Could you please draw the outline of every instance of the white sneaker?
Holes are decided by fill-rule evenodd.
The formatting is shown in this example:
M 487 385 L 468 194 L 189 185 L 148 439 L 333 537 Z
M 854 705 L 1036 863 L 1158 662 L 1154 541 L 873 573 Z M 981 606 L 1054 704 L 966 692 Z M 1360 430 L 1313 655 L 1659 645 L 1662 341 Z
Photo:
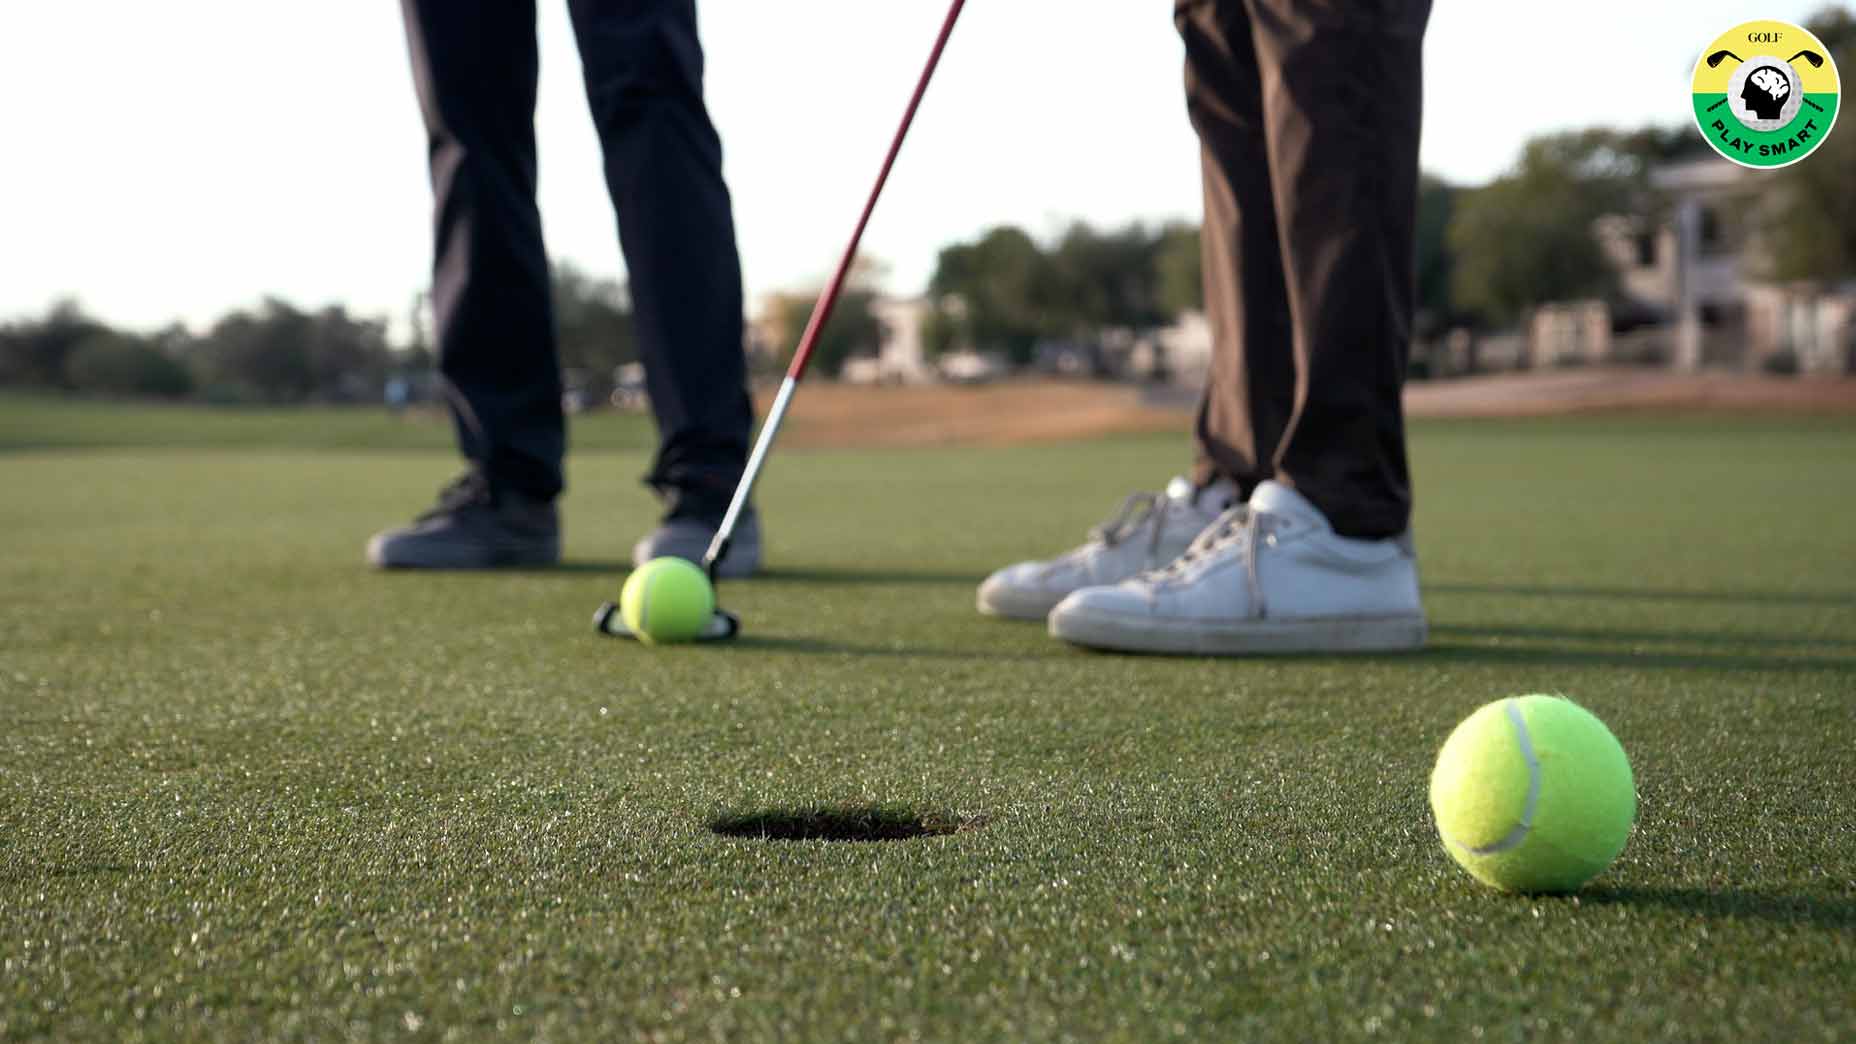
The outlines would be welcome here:
M 1128 496 L 1114 517 L 1091 531 L 1091 541 L 1053 560 L 1023 562 L 1001 569 L 990 576 L 978 587 L 977 608 L 984 614 L 1023 619 L 1044 619 L 1055 605 L 1077 589 L 1119 582 L 1174 561 L 1198 535 L 1237 499 L 1236 486 L 1225 480 L 1200 489 L 1184 477 L 1175 477 L 1163 493 L 1139 493 Z
M 1084 588 L 1065 598 L 1048 616 L 1051 635 L 1082 646 L 1134 652 L 1225 655 L 1270 653 L 1409 650 L 1423 646 L 1427 627 L 1420 603 L 1415 556 L 1409 535 L 1381 540 L 1357 540 L 1337 536 L 1321 512 L 1294 490 L 1274 482 L 1263 482 L 1245 505 L 1229 510 L 1171 565 L 1115 585 Z

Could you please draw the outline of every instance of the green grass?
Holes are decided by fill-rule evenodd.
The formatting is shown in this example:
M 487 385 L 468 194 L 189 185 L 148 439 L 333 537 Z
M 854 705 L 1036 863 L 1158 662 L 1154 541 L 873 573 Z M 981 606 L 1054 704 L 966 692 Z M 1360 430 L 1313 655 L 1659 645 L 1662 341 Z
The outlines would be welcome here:
M 1426 425 L 1413 434 L 1431 647 L 1417 656 L 1203 661 L 1089 655 L 972 612 L 973 583 L 994 565 L 1069 545 L 1127 489 L 1153 486 L 1183 462 L 1182 438 L 1015 449 L 777 455 L 763 494 L 774 573 L 722 591 L 749 630 L 733 647 L 648 648 L 594 637 L 590 611 L 617 590 L 625 548 L 649 519 L 641 450 L 583 452 L 572 458 L 567 569 L 499 575 L 372 575 L 359 564 L 365 535 L 420 508 L 452 461 L 305 416 L 240 415 L 240 433 L 208 432 L 228 415 L 169 411 L 139 448 L 67 449 L 102 420 L 0 403 L 0 534 L 0 1039 L 474 1038 L 625 1039 L 1850 1039 L 1856 1028 L 1856 426 L 1847 421 L 1697 418 Z M 1424 792 L 1433 753 L 1457 721 L 1486 699 L 1538 690 L 1572 694 L 1609 721 L 1635 759 L 1640 822 L 1620 862 L 1578 897 L 1516 898 L 1488 892 L 1452 865 L 1434 840 Z M 778 840 L 861 827 L 893 841 Z
M 449 450 L 453 444 L 452 426 L 441 411 L 426 406 L 395 417 L 381 406 L 295 407 L 226 406 L 214 408 L 74 398 L 0 391 L 0 453 L 61 449 L 124 448 L 128 447 Z M 604 411 L 574 418 L 570 431 L 576 448 L 602 450 L 642 450 L 654 445 L 655 436 L 646 414 Z

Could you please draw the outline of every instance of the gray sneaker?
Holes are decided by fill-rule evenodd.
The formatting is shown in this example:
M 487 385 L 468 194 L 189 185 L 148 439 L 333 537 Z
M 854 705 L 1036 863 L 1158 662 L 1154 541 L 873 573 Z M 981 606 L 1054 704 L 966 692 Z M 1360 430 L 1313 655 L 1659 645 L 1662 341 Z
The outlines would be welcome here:
M 633 550 L 634 568 L 659 557 L 679 557 L 700 565 L 719 527 L 719 521 L 687 516 L 673 516 L 667 518 L 653 531 L 638 541 Z M 757 512 L 750 506 L 738 521 L 728 552 L 719 564 L 716 573 L 718 579 L 742 579 L 759 571 L 762 559 L 762 533 Z
M 367 561 L 375 567 L 471 570 L 510 567 L 546 567 L 559 563 L 562 536 L 555 503 L 533 499 L 509 490 L 493 491 L 484 477 L 473 471 L 465 474 L 441 491 L 437 505 L 406 526 L 384 531 L 370 538 L 366 550 Z

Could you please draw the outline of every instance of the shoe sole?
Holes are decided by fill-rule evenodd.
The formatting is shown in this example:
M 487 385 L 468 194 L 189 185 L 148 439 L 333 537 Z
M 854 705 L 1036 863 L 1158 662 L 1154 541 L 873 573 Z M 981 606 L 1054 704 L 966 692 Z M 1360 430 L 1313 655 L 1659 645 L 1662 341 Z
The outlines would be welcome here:
M 1065 595 L 1052 595 L 1036 592 L 1026 592 L 1005 588 L 989 588 L 982 586 L 976 594 L 976 607 L 981 614 L 995 617 L 1022 620 L 1046 620 L 1051 612 Z
M 1049 632 L 1054 637 L 1076 645 L 1114 651 L 1188 655 L 1229 656 L 1310 653 L 1358 653 L 1412 651 L 1424 647 L 1428 630 L 1423 614 L 1248 620 L 1239 625 L 1223 622 L 1171 621 L 1161 626 L 1150 620 L 1130 621 L 1122 617 L 1078 611 L 1050 615 Z

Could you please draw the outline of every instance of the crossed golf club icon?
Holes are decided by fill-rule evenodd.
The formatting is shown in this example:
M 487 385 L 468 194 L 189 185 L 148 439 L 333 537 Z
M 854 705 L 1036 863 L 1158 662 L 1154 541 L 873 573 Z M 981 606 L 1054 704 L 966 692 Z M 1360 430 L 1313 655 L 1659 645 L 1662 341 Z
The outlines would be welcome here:
M 1809 49 L 1800 51 L 1787 60 L 1787 65 L 1802 57 L 1814 68 L 1822 68 L 1825 61 L 1823 56 Z M 1738 55 L 1729 50 L 1722 49 L 1707 56 L 1706 63 L 1709 68 L 1717 68 L 1724 59 L 1732 58 L 1737 62 L 1745 62 Z

